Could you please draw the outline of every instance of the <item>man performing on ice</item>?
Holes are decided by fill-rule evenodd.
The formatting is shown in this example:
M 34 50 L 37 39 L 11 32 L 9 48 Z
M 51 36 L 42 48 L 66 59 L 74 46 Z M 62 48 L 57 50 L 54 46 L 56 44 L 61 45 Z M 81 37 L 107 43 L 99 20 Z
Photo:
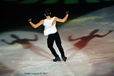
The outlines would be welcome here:
M 44 17 L 45 15 L 46 19 L 40 21 L 39 23 L 35 24 L 33 23 L 31 19 L 28 20 L 30 24 L 33 28 L 37 28 L 41 25 L 43 24 L 45 28 L 44 31 L 44 35 L 47 36 L 48 36 L 47 41 L 47 43 L 48 47 L 53 55 L 54 55 L 55 59 L 53 59 L 54 62 L 58 61 L 62 61 L 61 60 L 59 56 L 56 52 L 54 48 L 53 49 L 53 45 L 54 41 L 55 41 L 58 48 L 61 54 L 62 59 L 65 61 L 67 60 L 67 57 L 65 56 L 63 48 L 61 44 L 61 40 L 58 31 L 57 33 L 56 22 L 60 22 L 64 23 L 67 19 L 69 14 L 67 13 L 69 12 L 66 12 L 66 16 L 62 19 L 55 17 L 51 17 L 51 13 L 50 10 L 46 10 L 44 14 Z

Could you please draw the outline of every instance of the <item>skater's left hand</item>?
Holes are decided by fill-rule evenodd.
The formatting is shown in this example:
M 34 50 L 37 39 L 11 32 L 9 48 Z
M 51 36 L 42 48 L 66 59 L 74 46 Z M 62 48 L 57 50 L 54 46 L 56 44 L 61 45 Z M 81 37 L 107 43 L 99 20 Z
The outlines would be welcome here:
M 30 22 L 33 20 L 31 19 L 27 20 Z

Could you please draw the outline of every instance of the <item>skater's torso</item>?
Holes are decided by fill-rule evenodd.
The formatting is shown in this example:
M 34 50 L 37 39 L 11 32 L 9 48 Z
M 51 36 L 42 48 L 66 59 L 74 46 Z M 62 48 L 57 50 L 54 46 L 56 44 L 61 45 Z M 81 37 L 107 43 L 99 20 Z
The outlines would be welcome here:
M 43 25 L 45 26 L 44 31 L 44 35 L 47 36 L 49 35 L 57 32 L 56 25 L 56 23 L 52 25 L 53 20 L 54 22 L 55 17 L 53 17 L 49 19 L 44 19 L 44 24 Z

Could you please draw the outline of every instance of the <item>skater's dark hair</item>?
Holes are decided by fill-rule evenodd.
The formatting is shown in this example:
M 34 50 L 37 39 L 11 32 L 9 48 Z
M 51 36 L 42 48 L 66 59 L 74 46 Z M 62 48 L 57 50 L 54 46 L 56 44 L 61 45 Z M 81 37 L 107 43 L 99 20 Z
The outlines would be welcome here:
M 44 14 L 47 16 L 51 16 L 51 12 L 50 9 L 46 9 Z

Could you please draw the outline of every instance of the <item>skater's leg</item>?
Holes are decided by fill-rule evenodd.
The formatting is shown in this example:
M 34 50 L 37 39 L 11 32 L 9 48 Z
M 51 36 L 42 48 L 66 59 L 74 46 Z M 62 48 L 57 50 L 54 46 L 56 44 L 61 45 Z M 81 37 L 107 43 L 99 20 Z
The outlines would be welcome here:
M 58 48 L 61 54 L 61 58 L 62 57 L 65 62 L 67 58 L 68 57 L 65 57 L 64 51 L 62 45 L 61 44 L 61 40 L 59 35 L 57 31 L 55 38 L 55 41 Z
M 61 56 L 65 56 L 64 53 L 64 52 L 63 48 L 61 44 L 61 40 L 59 35 L 60 34 L 56 33 L 55 40 L 57 46 L 61 54 Z
M 47 41 L 48 47 L 53 55 L 56 57 L 54 58 L 58 57 L 58 54 L 56 53 L 54 48 L 53 47 L 54 39 L 52 35 L 49 35 Z

